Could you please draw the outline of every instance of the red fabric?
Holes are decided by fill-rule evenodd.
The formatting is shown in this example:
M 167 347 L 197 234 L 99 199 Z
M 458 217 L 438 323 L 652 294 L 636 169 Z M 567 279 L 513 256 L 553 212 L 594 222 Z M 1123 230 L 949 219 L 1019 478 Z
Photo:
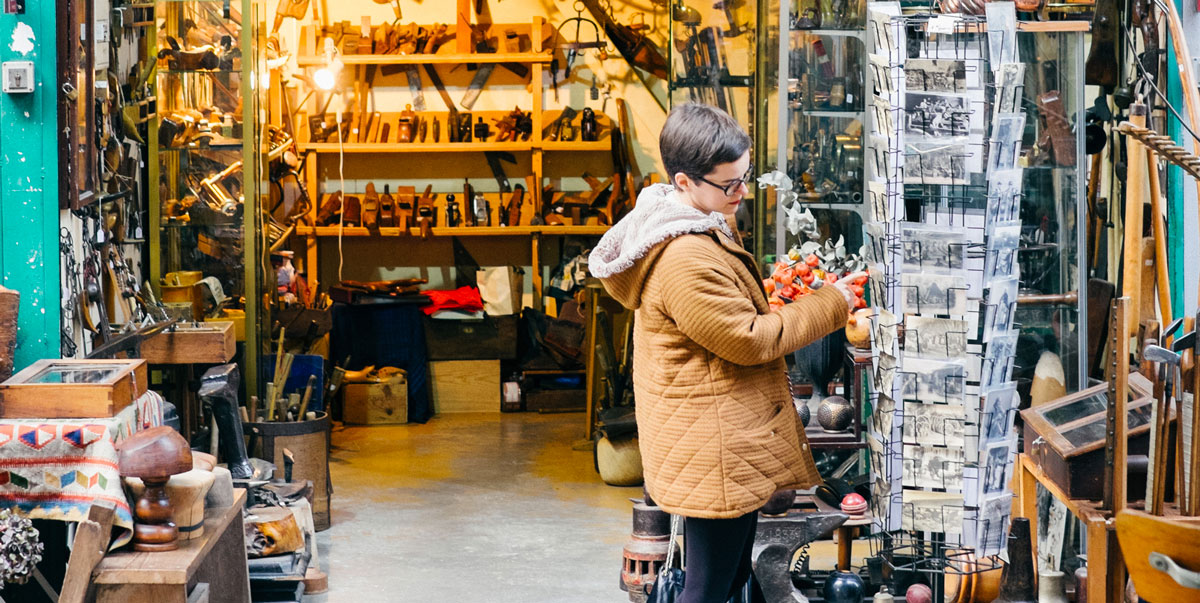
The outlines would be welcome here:
M 482 311 L 484 307 L 480 292 L 476 287 L 462 287 L 452 291 L 429 290 L 421 293 L 431 299 L 431 305 L 421 308 L 426 315 L 430 315 L 442 310 L 457 310 L 467 312 L 473 312 Z

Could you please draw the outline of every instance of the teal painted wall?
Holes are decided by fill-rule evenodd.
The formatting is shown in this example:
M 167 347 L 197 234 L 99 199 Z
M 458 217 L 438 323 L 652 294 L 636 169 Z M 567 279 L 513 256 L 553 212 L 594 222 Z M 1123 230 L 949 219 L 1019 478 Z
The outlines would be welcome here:
M 19 370 L 37 359 L 60 356 L 59 213 L 55 68 L 56 64 L 55 31 L 56 1 L 27 1 L 24 15 L 0 15 L 0 61 L 26 60 L 35 62 L 36 92 L 22 95 L 0 94 L 0 270 L 4 286 L 19 291 L 21 298 L 15 368 Z M 32 49 L 22 52 L 25 43 L 30 29 L 32 34 Z

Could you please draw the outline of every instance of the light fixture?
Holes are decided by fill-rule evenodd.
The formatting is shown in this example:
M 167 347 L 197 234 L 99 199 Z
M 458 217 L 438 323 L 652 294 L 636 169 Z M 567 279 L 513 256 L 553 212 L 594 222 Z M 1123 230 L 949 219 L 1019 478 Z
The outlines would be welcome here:
M 324 46 L 325 66 L 319 69 L 314 73 L 313 80 L 315 84 L 319 89 L 326 90 L 332 90 L 336 83 L 337 76 L 341 71 L 344 66 L 339 53 L 331 38 L 324 38 Z

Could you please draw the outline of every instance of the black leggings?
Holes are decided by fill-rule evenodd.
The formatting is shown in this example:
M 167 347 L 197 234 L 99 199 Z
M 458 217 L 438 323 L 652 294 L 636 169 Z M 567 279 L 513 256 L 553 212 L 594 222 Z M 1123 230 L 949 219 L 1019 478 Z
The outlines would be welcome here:
M 752 512 L 739 517 L 728 519 L 710 519 L 686 518 L 684 523 L 686 572 L 685 587 L 680 603 L 725 603 L 744 586 L 751 573 L 751 555 L 756 529 L 758 513 Z

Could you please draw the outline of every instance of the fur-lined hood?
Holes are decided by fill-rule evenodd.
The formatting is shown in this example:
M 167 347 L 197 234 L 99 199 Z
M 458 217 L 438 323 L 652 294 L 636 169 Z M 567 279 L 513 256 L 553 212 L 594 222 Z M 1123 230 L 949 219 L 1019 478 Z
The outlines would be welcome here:
M 635 208 L 607 232 L 589 255 L 588 266 L 591 273 L 602 280 L 607 290 L 626 307 L 634 309 L 640 306 L 641 291 L 646 277 L 667 242 L 681 235 L 718 230 L 733 238 L 733 232 L 725 216 L 718 213 L 707 214 L 683 202 L 671 185 L 655 184 L 644 189 L 639 195 Z

